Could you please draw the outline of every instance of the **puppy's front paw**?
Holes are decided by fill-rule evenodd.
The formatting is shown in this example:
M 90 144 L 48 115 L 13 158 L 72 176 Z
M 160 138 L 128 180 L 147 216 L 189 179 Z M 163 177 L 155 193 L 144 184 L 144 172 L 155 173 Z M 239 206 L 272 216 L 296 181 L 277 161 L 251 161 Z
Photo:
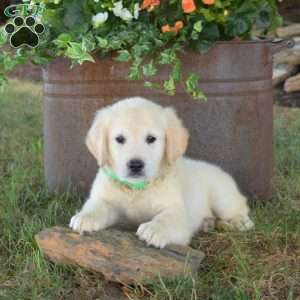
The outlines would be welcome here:
M 78 213 L 72 217 L 69 225 L 73 230 L 78 232 L 81 234 L 84 232 L 89 232 L 96 231 L 100 229 L 101 229 L 101 220 L 95 216 L 91 214 Z
M 165 229 L 164 230 L 164 226 L 157 221 L 149 221 L 151 222 L 144 223 L 140 225 L 137 231 L 137 234 L 140 239 L 145 241 L 148 245 L 152 245 L 155 247 L 160 248 L 164 248 L 170 241 L 169 237 Z

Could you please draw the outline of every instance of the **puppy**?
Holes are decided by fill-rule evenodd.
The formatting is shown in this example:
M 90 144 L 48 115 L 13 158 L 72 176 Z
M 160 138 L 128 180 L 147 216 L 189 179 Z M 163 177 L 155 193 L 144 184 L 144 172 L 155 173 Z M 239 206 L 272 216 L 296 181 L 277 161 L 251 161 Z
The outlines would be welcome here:
M 124 218 L 139 225 L 137 232 L 138 237 L 149 245 L 162 248 L 169 244 L 188 244 L 193 234 L 200 229 L 206 231 L 213 228 L 216 218 L 238 230 L 246 230 L 252 228 L 254 224 L 248 216 L 249 212 L 246 199 L 239 191 L 236 184 L 231 176 L 218 167 L 202 161 L 198 161 L 183 157 L 188 143 L 188 133 L 172 108 L 164 108 L 148 100 L 138 97 L 123 100 L 97 112 L 96 116 L 87 136 L 86 143 L 89 150 L 96 159 L 100 168 L 95 179 L 88 199 L 79 213 L 72 217 L 69 225 L 72 229 L 81 233 L 100 230 L 113 225 Z

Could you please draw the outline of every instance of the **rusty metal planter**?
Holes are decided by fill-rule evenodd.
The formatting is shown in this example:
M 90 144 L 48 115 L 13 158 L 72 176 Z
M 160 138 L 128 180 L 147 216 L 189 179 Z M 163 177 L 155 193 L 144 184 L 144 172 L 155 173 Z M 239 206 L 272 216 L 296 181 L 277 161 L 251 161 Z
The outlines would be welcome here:
M 107 58 L 70 69 L 68 61 L 60 58 L 43 71 L 44 85 L 44 126 L 45 148 L 45 173 L 47 185 L 50 191 L 65 191 L 70 183 L 84 192 L 88 191 L 97 169 L 96 162 L 88 152 L 84 143 L 86 133 L 96 110 L 123 98 L 133 96 L 143 96 L 164 105 L 172 105 L 176 108 L 190 132 L 191 137 L 187 155 L 194 158 L 206 160 L 221 166 L 235 177 L 242 190 L 250 195 L 267 200 L 271 195 L 272 157 L 272 124 L 273 116 L 272 107 L 273 103 L 272 92 L 272 48 L 269 42 L 220 42 L 206 55 L 187 53 L 182 56 L 185 73 L 194 72 L 201 75 L 201 86 L 208 97 L 207 103 L 190 99 L 183 90 L 178 90 L 176 96 L 169 96 L 160 91 L 144 88 L 142 82 L 125 80 L 127 65 Z M 166 74 L 164 70 L 156 80 L 165 79 Z

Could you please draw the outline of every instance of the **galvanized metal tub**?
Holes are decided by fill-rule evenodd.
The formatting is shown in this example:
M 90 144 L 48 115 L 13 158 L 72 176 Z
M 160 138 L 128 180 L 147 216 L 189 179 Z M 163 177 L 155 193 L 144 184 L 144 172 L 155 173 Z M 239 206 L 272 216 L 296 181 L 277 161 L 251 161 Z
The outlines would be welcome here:
M 188 52 L 182 56 L 184 73 L 195 72 L 201 75 L 201 86 L 208 97 L 208 102 L 200 102 L 189 98 L 183 90 L 179 90 L 175 96 L 169 96 L 160 91 L 144 88 L 143 82 L 124 80 L 127 73 L 127 65 L 108 58 L 98 60 L 94 63 L 86 63 L 71 69 L 67 60 L 59 59 L 50 65 L 43 71 L 44 87 L 44 110 L 45 174 L 47 185 L 50 191 L 66 191 L 70 184 L 84 192 L 88 191 L 97 170 L 96 160 L 89 154 L 84 142 L 85 137 L 96 110 L 121 99 L 132 96 L 140 96 L 148 98 L 165 106 L 171 105 L 175 107 L 190 132 L 191 136 L 187 156 L 215 163 L 234 176 L 242 190 L 251 196 L 266 199 L 271 198 L 272 156 L 272 124 L 273 116 L 272 107 L 273 103 L 272 92 L 272 54 L 274 46 L 268 41 L 258 42 L 241 42 L 220 42 L 207 54 L 201 55 Z M 164 79 L 166 75 L 164 70 L 156 80 Z

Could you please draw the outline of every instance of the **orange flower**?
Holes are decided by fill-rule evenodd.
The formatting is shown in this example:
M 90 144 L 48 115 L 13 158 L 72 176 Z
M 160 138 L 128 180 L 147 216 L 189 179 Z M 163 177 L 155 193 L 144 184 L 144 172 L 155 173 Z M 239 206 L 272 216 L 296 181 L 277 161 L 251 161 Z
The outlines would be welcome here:
M 207 5 L 213 5 L 215 2 L 215 0 L 202 0 L 203 3 Z
M 182 0 L 182 8 L 185 13 L 191 13 L 196 10 L 196 6 L 194 2 L 194 0 Z
M 173 28 L 171 26 L 167 24 L 167 25 L 162 26 L 161 29 L 161 30 L 163 33 L 168 32 L 173 32 Z
M 160 5 L 160 0 L 144 0 L 142 4 L 141 9 L 146 9 L 151 10 L 156 6 Z
M 176 34 L 182 29 L 184 25 L 182 21 L 177 21 L 174 26 L 170 26 L 169 24 L 162 26 L 161 30 L 163 33 L 168 32 L 172 32 Z
M 175 24 L 175 29 L 176 27 L 177 31 L 181 30 L 183 28 L 184 24 L 182 21 L 177 21 Z

